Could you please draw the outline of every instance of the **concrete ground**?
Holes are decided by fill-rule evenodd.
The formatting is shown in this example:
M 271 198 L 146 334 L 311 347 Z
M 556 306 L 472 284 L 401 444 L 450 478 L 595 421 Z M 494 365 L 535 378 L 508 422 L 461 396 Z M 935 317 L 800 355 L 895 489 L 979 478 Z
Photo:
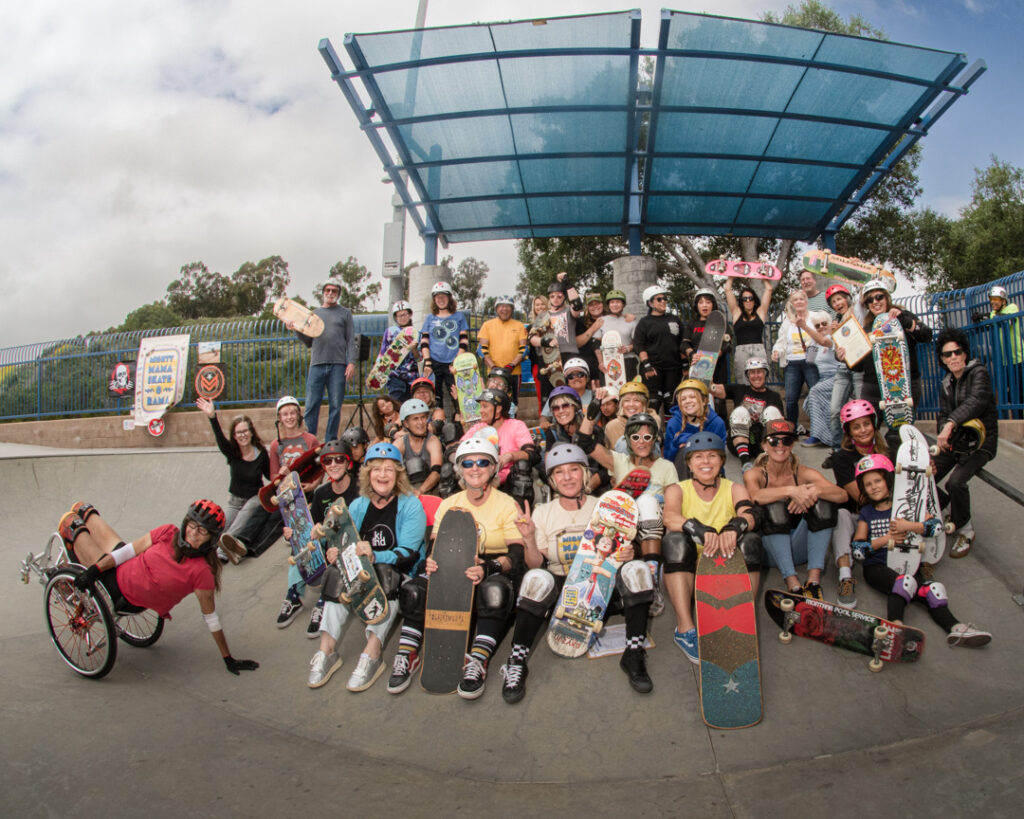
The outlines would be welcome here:
M 224 497 L 228 470 L 216 450 L 75 452 L 0 443 L 0 568 L 0 707 L 3 729 L 0 762 L 6 816 L 132 816 L 286 816 L 334 811 L 398 816 L 587 814 L 649 816 L 791 816 L 811 811 L 836 816 L 1018 815 L 1024 788 L 1024 613 L 1012 597 L 1024 589 L 1024 511 L 979 480 L 972 483 L 977 543 L 969 558 L 943 561 L 938 569 L 957 615 L 993 632 L 995 641 L 983 649 L 950 648 L 923 609 L 915 606 L 906 619 L 924 630 L 929 643 L 921 662 L 871 674 L 865 657 L 800 639 L 784 647 L 758 599 L 765 719 L 755 727 L 734 732 L 707 729 L 700 717 L 697 676 L 671 640 L 673 610 L 654 620 L 649 666 L 656 688 L 647 697 L 633 693 L 614 659 L 563 661 L 539 643 L 531 662 L 527 697 L 515 707 L 501 701 L 498 667 L 508 656 L 508 641 L 499 648 L 483 698 L 474 702 L 428 695 L 415 685 L 399 697 L 386 694 L 383 679 L 367 692 L 353 695 L 344 688 L 363 642 L 357 628 L 349 630 L 340 644 L 345 667 L 321 690 L 304 685 L 316 643 L 305 638 L 305 618 L 280 631 L 273 624 L 285 590 L 286 551 L 282 545 L 226 571 L 218 608 L 234 656 L 259 660 L 260 670 L 237 677 L 227 674 L 192 600 L 182 602 L 158 644 L 146 650 L 121 645 L 114 670 L 100 682 L 83 679 L 65 667 L 47 637 L 39 586 L 18 583 L 18 563 L 28 552 L 41 550 L 61 513 L 76 499 L 92 500 L 125 539 L 159 524 L 179 521 L 188 502 L 198 497 Z M 1024 485 L 1024 452 L 1005 445 L 990 470 L 1016 486 Z M 860 608 L 884 613 L 884 598 L 860 582 Z M 804 461 L 819 464 L 825 451 L 797 447 Z M 836 577 L 829 572 L 825 596 L 834 598 Z M 393 636 L 384 653 L 391 659 L 398 641 Z M 774 569 L 765 584 L 781 583 Z

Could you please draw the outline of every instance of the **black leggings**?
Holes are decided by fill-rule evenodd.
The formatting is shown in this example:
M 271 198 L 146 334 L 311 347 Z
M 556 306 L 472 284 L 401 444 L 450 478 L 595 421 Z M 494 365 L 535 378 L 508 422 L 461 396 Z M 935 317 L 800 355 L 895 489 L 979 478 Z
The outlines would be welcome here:
M 868 564 L 863 567 L 864 578 L 871 587 L 887 595 L 887 620 L 903 620 L 907 602 L 903 597 L 893 591 L 894 585 L 898 577 L 897 573 L 885 564 Z M 959 622 L 947 605 L 931 608 L 924 597 L 915 594 L 914 600 L 927 608 L 933 621 L 948 633 Z M 921 588 L 926 583 L 920 570 L 913 576 Z
M 948 473 L 949 477 L 944 488 L 938 487 L 940 507 L 950 506 L 950 515 L 953 523 L 958 529 L 971 520 L 970 492 L 967 485 L 969 480 L 992 459 L 990 453 L 980 450 L 960 460 L 951 452 L 941 452 L 934 458 L 935 466 L 935 480 L 937 485 Z

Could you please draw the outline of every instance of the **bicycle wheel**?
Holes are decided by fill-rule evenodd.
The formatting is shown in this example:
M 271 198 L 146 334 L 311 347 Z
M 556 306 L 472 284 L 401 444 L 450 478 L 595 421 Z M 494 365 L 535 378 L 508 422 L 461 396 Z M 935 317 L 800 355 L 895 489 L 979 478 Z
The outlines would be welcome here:
M 161 636 L 164 626 L 164 620 L 154 611 L 149 608 L 140 612 L 117 612 L 116 617 L 116 625 L 118 637 L 131 646 L 143 648 L 153 645 Z
M 116 659 L 117 647 L 113 618 L 108 607 L 100 596 L 74 589 L 74 580 L 80 569 L 68 567 L 55 570 L 46 584 L 44 599 L 46 620 L 51 639 L 64 661 L 80 675 L 95 679 L 105 676 L 112 668 Z

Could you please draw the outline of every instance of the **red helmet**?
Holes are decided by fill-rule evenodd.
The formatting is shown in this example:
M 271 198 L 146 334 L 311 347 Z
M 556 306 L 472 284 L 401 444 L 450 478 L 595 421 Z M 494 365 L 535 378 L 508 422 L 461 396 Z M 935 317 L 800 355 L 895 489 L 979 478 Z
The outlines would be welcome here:
M 879 470 L 891 475 L 894 471 L 893 464 L 887 456 L 875 453 L 861 458 L 857 463 L 855 469 L 855 477 L 859 478 L 863 475 L 869 472 Z
M 860 399 L 853 399 L 842 406 L 840 413 L 840 419 L 844 429 L 847 424 L 859 418 L 866 417 L 871 417 L 874 421 L 876 418 L 876 413 L 872 404 L 866 400 Z
M 422 386 L 426 386 L 433 390 L 434 388 L 434 383 L 430 378 L 424 377 L 418 377 L 410 385 L 410 393 L 415 392 L 415 390 Z
M 849 299 L 851 298 L 850 292 L 843 284 L 834 284 L 827 288 L 826 293 L 826 302 L 830 303 L 832 296 L 838 293 L 843 294 Z

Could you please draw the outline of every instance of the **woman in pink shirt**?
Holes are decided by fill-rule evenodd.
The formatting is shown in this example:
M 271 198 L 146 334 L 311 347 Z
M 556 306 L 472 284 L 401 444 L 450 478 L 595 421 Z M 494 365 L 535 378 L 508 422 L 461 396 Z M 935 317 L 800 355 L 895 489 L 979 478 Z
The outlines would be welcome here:
M 467 440 L 472 437 L 479 437 L 478 431 L 485 427 L 493 427 L 497 432 L 499 444 L 499 483 L 502 489 L 508 480 L 514 461 L 530 459 L 535 449 L 535 444 L 527 426 L 522 421 L 506 417 L 511 405 L 511 398 L 502 390 L 484 389 L 478 398 L 482 420 L 473 426 L 463 435 L 462 440 Z

